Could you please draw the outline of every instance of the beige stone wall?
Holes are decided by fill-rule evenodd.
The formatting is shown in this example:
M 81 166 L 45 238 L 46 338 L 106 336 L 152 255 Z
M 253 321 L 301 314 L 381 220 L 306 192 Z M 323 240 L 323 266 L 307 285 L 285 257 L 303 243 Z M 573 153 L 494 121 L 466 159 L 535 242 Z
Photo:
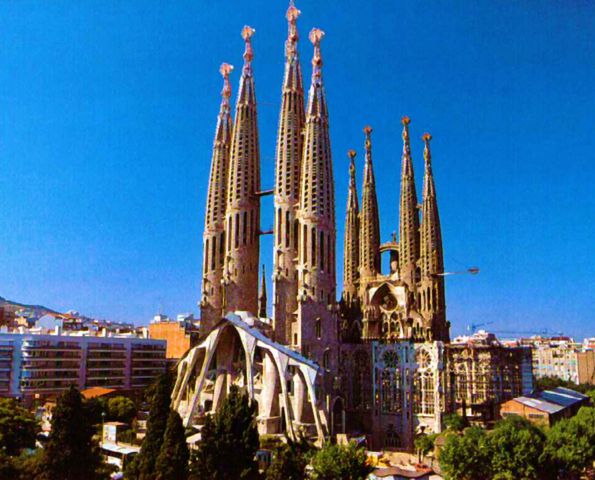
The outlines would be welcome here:
M 537 425 L 550 425 L 550 415 L 546 412 L 527 406 L 515 400 L 510 400 L 501 405 L 500 411 L 500 415 L 504 418 L 511 415 L 517 415 L 527 419 L 528 420 Z
M 167 344 L 166 355 L 166 359 L 180 359 L 191 347 L 191 335 L 186 333 L 186 329 L 177 322 L 160 322 L 158 323 L 153 323 L 149 325 L 149 338 L 154 339 L 166 340 Z
M 595 384 L 595 350 L 589 350 L 577 353 L 577 358 L 578 382 L 581 383 Z

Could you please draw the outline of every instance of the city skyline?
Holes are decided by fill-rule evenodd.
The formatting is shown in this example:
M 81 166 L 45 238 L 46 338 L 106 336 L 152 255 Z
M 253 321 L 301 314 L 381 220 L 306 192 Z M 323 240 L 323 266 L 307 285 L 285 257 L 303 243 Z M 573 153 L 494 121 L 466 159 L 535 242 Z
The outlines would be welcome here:
M 12 49 L 0 55 L 0 80 L 4 84 L 2 148 L 9 172 L 0 179 L 0 259 L 5 266 L 0 277 L 0 296 L 29 303 L 42 303 L 57 309 L 75 308 L 88 315 L 145 323 L 160 307 L 166 312 L 195 311 L 200 295 L 201 236 L 210 156 L 220 91 L 219 64 L 225 60 L 237 66 L 231 80 L 235 100 L 244 46 L 239 32 L 245 23 L 256 27 L 254 72 L 259 101 L 263 189 L 273 186 L 274 147 L 282 77 L 285 3 L 254 2 L 252 10 L 235 1 L 229 16 L 216 15 L 216 8 L 194 3 L 145 10 L 139 1 L 122 8 L 56 1 L 54 6 L 34 6 L 27 16 L 20 5 L 1 6 L 16 13 L 7 33 Z M 411 116 L 412 154 L 419 192 L 423 164 L 421 134 L 428 129 L 433 135 L 433 163 L 441 209 L 446 271 L 480 266 L 481 274 L 447 279 L 447 304 L 453 335 L 462 333 L 466 324 L 490 322 L 489 330 L 538 331 L 544 328 L 580 337 L 592 334 L 589 288 L 593 286 L 594 253 L 588 249 L 595 227 L 587 222 L 594 205 L 584 177 L 594 170 L 587 157 L 594 140 L 589 135 L 589 105 L 595 98 L 588 88 L 595 76 L 588 68 L 595 12 L 578 3 L 564 12 L 575 29 L 564 30 L 562 17 L 528 3 L 500 11 L 484 2 L 475 8 L 461 3 L 453 10 L 433 3 L 422 8 L 399 3 L 393 10 L 388 2 L 372 7 L 345 1 L 340 8 L 300 1 L 302 38 L 313 25 L 325 29 L 325 77 L 331 126 L 338 223 L 337 259 L 341 257 L 348 174 L 347 149 L 357 149 L 358 188 L 363 170 L 363 125 L 373 125 L 382 242 L 397 229 L 401 115 Z M 25 20 L 40 22 L 49 13 L 53 27 L 21 36 Z M 303 40 L 299 46 L 306 78 L 310 73 L 311 46 Z M 260 242 L 264 261 L 271 272 L 271 236 Z M 272 226 L 272 201 L 264 200 L 262 229 Z M 520 43 L 514 41 L 515 31 L 533 28 Z M 471 15 L 477 15 L 483 28 L 470 27 Z M 219 31 L 234 32 L 222 46 Z M 84 20 L 96 20 L 95 28 L 86 28 Z M 30 63 L 22 62 L 26 52 L 33 53 Z M 452 54 L 450 66 L 440 54 Z M 61 8 L 69 19 L 57 20 Z M 493 60 L 494 73 L 483 63 Z M 62 69 L 54 69 L 51 60 L 57 60 Z M 337 264 L 339 285 L 343 268 Z

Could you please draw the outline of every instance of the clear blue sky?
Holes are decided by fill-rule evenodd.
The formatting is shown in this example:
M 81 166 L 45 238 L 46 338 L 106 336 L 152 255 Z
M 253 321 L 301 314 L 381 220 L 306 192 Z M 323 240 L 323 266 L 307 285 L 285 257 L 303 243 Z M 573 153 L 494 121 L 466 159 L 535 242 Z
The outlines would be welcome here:
M 240 31 L 244 23 L 256 27 L 254 66 L 259 104 L 263 187 L 273 186 L 274 153 L 286 31 L 286 0 L 166 1 L 144 0 L 23 0 L 0 2 L 0 296 L 106 318 L 146 323 L 160 307 L 166 313 L 197 311 L 204 207 L 213 135 L 221 85 L 218 67 L 223 60 L 234 64 L 233 86 L 236 93 L 243 47 Z M 422 175 L 422 132 L 430 130 L 445 246 L 446 269 L 456 270 L 477 264 L 481 269 L 479 276 L 455 276 L 447 279 L 448 314 L 456 335 L 469 323 L 493 322 L 492 330 L 559 330 L 576 336 L 595 335 L 595 195 L 595 4 L 589 0 L 449 1 L 297 0 L 304 77 L 309 80 L 311 48 L 306 35 L 314 25 L 327 31 L 323 49 L 335 171 L 339 255 L 341 259 L 349 148 L 359 149 L 358 179 L 362 171 L 363 125 L 372 124 L 383 240 L 397 227 L 402 114 L 411 116 L 415 168 L 420 192 Z M 263 203 L 263 228 L 271 227 L 271 198 Z M 271 237 L 262 240 L 262 251 L 270 273 Z

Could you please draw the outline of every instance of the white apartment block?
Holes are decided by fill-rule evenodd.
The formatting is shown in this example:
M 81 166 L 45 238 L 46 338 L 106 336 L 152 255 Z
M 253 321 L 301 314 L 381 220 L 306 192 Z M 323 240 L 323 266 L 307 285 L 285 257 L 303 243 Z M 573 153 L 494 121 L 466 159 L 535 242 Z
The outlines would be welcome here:
M 579 383 L 578 353 L 581 349 L 581 345 L 576 343 L 571 339 L 536 339 L 532 345 L 534 377 L 538 378 L 549 377 L 556 377 L 566 381 L 571 381 L 575 383 Z
M 52 394 L 58 394 L 73 385 L 80 389 L 98 386 L 126 390 L 140 390 L 149 385 L 156 376 L 165 370 L 166 341 L 127 336 L 90 336 L 65 334 L 0 333 L 0 396 L 9 396 L 27 399 L 40 398 Z

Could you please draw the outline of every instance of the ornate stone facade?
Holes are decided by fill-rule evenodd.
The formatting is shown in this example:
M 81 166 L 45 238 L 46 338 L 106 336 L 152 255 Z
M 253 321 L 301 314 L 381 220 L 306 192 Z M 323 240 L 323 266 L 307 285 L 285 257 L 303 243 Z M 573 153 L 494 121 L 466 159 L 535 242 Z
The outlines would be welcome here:
M 344 276 L 341 300 L 336 302 L 336 238 L 334 184 L 328 111 L 322 73 L 321 30 L 313 29 L 308 37 L 313 45 L 312 73 L 306 107 L 298 50 L 297 8 L 291 2 L 287 12 L 288 36 L 285 45 L 285 69 L 277 140 L 275 189 L 271 192 L 260 192 L 258 130 L 250 26 L 243 29 L 246 48 L 233 128 L 229 106 L 229 66 L 222 69 L 225 81 L 214 148 L 205 222 L 202 309 L 205 340 L 180 363 L 174 399 L 187 424 L 200 423 L 200 414 L 214 409 L 232 383 L 243 386 L 258 404 L 260 432 L 293 434 L 300 429 L 319 437 L 341 432 L 367 434 L 372 448 L 411 448 L 416 434 L 441 431 L 444 413 L 460 412 L 482 421 L 493 419 L 494 404 L 531 388 L 531 352 L 494 345 L 451 345 L 445 299 L 443 245 L 429 134 L 423 136 L 424 175 L 421 205 L 417 197 L 409 131 L 410 119 L 403 116 L 403 144 L 398 237 L 382 244 L 372 151 L 372 127 L 364 128 L 364 165 L 361 205 L 357 196 L 355 151 L 350 150 L 349 183 L 344 243 Z M 274 192 L 273 319 L 266 317 L 266 293 L 263 286 L 259 300 L 258 285 L 260 195 Z M 382 272 L 381 257 L 384 253 L 390 256 L 390 271 Z M 255 353 L 251 338 L 267 352 Z

